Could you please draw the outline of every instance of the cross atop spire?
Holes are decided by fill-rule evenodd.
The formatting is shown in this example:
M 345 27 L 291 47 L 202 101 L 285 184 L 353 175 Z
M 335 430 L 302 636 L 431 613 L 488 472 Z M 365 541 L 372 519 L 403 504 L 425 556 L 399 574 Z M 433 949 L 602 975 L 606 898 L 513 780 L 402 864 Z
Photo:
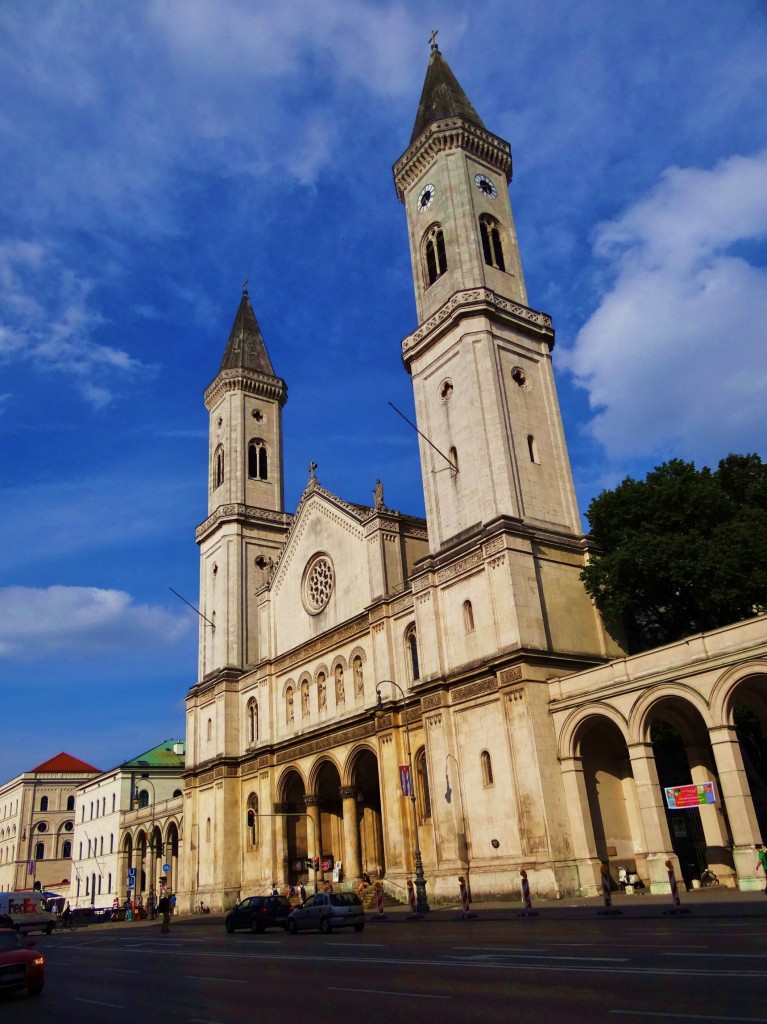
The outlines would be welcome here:
M 249 369 L 272 375 L 274 373 L 256 317 L 250 301 L 247 288 L 248 280 L 244 279 L 243 284 L 242 297 L 229 338 L 219 372 L 229 369 Z
M 431 50 L 429 63 L 410 143 L 415 141 L 433 121 L 461 118 L 484 129 L 484 124 L 458 82 L 437 46 L 436 40 L 437 30 L 433 30 L 430 38 Z
M 436 37 L 438 33 L 438 30 L 432 30 L 430 37 L 430 45 L 432 51 L 437 50 L 438 52 L 438 45 L 436 42 Z

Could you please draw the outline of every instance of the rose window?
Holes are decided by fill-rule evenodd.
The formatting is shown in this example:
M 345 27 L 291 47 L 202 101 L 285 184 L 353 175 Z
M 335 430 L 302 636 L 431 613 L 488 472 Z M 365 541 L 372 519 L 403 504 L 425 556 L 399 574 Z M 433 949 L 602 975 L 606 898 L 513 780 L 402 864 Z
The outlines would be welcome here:
M 324 556 L 319 556 L 309 564 L 305 575 L 304 590 L 304 596 L 307 609 L 310 613 L 315 614 L 323 610 L 328 603 L 333 592 L 334 580 L 334 571 L 330 560 Z

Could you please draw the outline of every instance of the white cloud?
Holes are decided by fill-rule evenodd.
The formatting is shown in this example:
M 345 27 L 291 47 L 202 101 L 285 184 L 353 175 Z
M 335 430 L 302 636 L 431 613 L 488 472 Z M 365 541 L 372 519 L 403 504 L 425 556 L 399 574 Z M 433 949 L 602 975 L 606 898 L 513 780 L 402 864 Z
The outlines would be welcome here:
M 767 385 L 767 272 L 762 244 L 767 238 L 767 150 L 750 157 L 733 156 L 710 169 L 669 168 L 654 189 L 617 219 L 598 226 L 593 249 L 608 265 L 601 303 L 579 332 L 572 350 L 565 358 L 577 382 L 587 390 L 594 415 L 586 429 L 615 461 L 638 456 L 681 456 L 709 463 L 733 451 L 759 451 L 767 441 L 764 395 Z
M 114 380 L 148 371 L 152 369 L 117 348 L 93 341 L 93 332 L 106 326 L 103 319 L 90 303 L 91 283 L 66 265 L 57 255 L 53 247 L 16 238 L 0 244 L 0 358 L 31 361 L 41 371 L 69 374 L 84 398 L 95 407 L 102 407 L 112 401 Z
M 174 645 L 194 628 L 194 621 L 186 614 L 174 616 L 161 608 L 134 604 L 130 595 L 122 591 L 83 587 L 53 586 L 43 589 L 14 586 L 0 589 L 0 657 L 32 661 L 55 655 L 65 655 L 88 659 L 97 654 L 111 656 L 125 652 L 146 651 Z

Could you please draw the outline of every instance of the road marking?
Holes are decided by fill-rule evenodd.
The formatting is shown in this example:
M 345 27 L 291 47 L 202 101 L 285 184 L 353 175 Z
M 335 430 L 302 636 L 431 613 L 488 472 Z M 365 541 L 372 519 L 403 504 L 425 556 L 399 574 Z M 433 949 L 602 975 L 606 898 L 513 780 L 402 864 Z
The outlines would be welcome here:
M 613 1010 L 607 1011 L 612 1014 L 631 1015 L 646 1017 L 657 1017 L 703 1021 L 749 1022 L 749 1024 L 765 1024 L 767 1018 L 740 1017 L 691 1014 L 685 1014 L 661 1012 L 652 1012 L 644 1010 Z
M 73 997 L 73 1000 L 85 1003 L 91 1005 L 96 1005 L 108 1008 L 117 1009 L 126 1009 L 123 1005 L 114 1004 L 77 997 Z
M 114 967 L 106 966 L 102 970 L 106 970 L 114 972 L 121 973 L 139 974 L 143 972 L 140 972 L 135 970 L 118 968 Z
M 191 979 L 204 981 L 221 982 L 235 984 L 248 984 L 248 980 L 215 977 L 209 976 L 187 975 L 186 977 Z
M 402 996 L 410 998 L 419 998 L 443 1000 L 450 1000 L 452 996 L 426 994 L 422 993 L 405 992 L 386 990 L 380 990 L 357 988 L 328 986 L 328 991 L 342 991 L 389 996 Z
M 485 961 L 489 957 L 509 957 L 529 959 L 564 960 L 572 960 L 594 962 L 606 962 L 623 963 L 628 962 L 629 958 L 577 956 L 560 955 L 545 953 L 533 953 L 526 950 L 509 950 L 505 951 L 497 951 L 493 953 L 483 953 L 478 956 L 470 957 L 463 956 L 452 958 L 464 961 L 470 960 L 475 961 L 481 960 Z
M 756 958 L 767 959 L 767 954 L 747 953 L 704 953 L 669 952 L 661 954 L 665 956 L 686 956 L 702 958 L 703 957 L 710 957 L 718 959 L 725 958 Z

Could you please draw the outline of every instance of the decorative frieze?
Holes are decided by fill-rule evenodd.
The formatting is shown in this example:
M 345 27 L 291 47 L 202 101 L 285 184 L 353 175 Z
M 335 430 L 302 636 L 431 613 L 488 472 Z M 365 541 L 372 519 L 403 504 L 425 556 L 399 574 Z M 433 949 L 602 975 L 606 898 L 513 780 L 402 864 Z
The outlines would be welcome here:
M 375 730 L 373 724 L 364 724 L 335 734 L 328 735 L 288 749 L 278 752 L 275 758 L 275 764 L 280 764 L 364 738 L 372 736 Z
M 490 676 L 456 688 L 451 691 L 451 702 L 454 703 L 498 690 L 495 678 Z
M 391 608 L 392 614 L 396 615 L 406 611 L 412 610 L 413 606 L 413 598 L 412 593 L 399 598 L 392 603 Z
M 518 665 L 501 671 L 499 675 L 499 679 L 500 685 L 505 685 L 516 681 L 522 678 L 523 674 L 523 670 L 522 666 Z
M 275 661 L 274 666 L 275 672 L 283 672 L 302 662 L 306 662 L 318 653 L 340 645 L 351 637 L 357 636 L 364 632 L 368 623 L 368 616 L 361 616 L 356 619 L 331 631 Z
M 504 549 L 506 543 L 505 538 L 501 536 L 502 537 L 497 537 L 490 540 L 483 545 L 483 550 L 486 557 L 496 553 Z
M 524 698 L 524 688 L 518 688 L 507 693 L 506 697 L 509 702 L 513 702 L 522 701 Z
M 201 524 L 197 527 L 195 536 L 197 541 L 201 541 L 214 525 L 224 519 L 235 519 L 256 524 L 265 520 L 277 523 L 285 527 L 289 527 L 293 519 L 291 514 L 267 509 L 263 509 L 243 504 L 233 503 L 220 506 Z
M 412 591 L 416 594 L 430 587 L 431 583 L 431 579 L 429 574 L 425 574 L 417 578 L 412 581 Z
M 426 724 L 430 729 L 442 725 L 442 713 L 430 716 L 426 720 Z
M 425 711 L 442 706 L 442 692 L 436 692 L 438 693 L 428 694 L 422 698 L 422 709 Z
M 483 556 L 481 551 L 476 551 L 462 559 L 438 571 L 436 575 L 437 583 L 440 584 L 458 575 L 483 563 Z
M 257 763 L 257 768 L 267 767 L 269 763 L 269 759 L 268 755 L 263 755 L 258 758 Z

